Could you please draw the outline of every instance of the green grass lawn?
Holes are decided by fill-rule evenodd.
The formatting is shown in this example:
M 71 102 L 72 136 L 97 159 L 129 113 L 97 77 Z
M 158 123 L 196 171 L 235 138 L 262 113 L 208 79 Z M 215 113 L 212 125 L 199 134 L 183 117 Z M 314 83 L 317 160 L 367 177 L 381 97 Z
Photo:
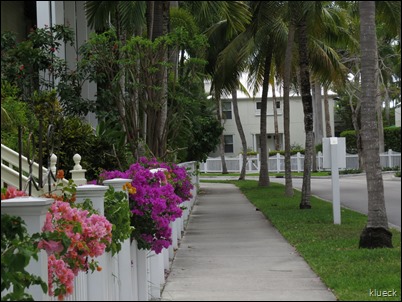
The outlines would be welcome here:
M 312 210 L 300 210 L 299 205 L 301 194 L 297 189 L 293 198 L 284 197 L 284 185 L 271 182 L 270 187 L 266 188 L 257 187 L 257 181 L 247 180 L 245 181 L 226 181 L 239 187 L 245 195 L 271 222 L 288 241 L 300 254 L 328 287 L 332 289 L 338 300 L 343 301 L 401 301 L 401 233 L 392 229 L 394 248 L 374 249 L 358 249 L 359 238 L 367 220 L 367 216 L 347 209 L 341 208 L 341 225 L 333 225 L 332 204 L 314 197 L 311 198 Z M 397 295 L 393 297 L 378 297 L 370 296 L 370 290 L 383 291 L 396 291 Z

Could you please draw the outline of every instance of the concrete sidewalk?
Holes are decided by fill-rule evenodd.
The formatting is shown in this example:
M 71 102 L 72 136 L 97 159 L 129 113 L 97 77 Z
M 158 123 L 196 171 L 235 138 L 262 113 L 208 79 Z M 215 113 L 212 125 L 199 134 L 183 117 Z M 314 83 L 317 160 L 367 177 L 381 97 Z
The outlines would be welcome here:
M 293 247 L 285 240 L 260 211 L 256 211 L 255 207 L 250 203 L 237 187 L 231 184 L 213 183 L 201 183 L 200 193 L 195 204 L 182 240 L 171 265 L 171 269 L 161 296 L 162 301 L 258 301 L 336 301 L 335 296 L 327 288 Z

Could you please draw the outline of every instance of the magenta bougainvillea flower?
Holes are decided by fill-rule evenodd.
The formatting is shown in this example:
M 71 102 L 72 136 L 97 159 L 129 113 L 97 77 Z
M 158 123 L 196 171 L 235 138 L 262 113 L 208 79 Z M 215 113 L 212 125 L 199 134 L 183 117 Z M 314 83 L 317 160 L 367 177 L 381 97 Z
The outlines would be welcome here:
M 131 165 L 127 171 L 105 171 L 100 175 L 101 181 L 106 179 L 121 178 L 131 179 L 131 185 L 135 190 L 134 194 L 129 194 L 130 209 L 133 214 L 131 221 L 134 228 L 133 237 L 137 241 L 139 249 L 151 249 L 157 254 L 161 252 L 163 248 L 168 248 L 172 243 L 172 231 L 169 223 L 182 216 L 183 209 L 182 203 L 191 198 L 191 191 L 193 187 L 190 177 L 185 168 L 174 164 L 159 162 L 155 159 L 149 159 L 143 157 L 136 163 Z

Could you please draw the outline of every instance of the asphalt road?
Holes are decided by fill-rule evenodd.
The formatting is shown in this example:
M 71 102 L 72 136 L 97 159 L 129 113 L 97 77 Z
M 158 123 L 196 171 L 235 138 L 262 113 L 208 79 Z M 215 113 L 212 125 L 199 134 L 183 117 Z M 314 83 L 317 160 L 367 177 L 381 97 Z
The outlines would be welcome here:
M 340 199 L 341 205 L 348 208 L 367 215 L 368 209 L 368 197 L 366 177 L 364 173 L 360 175 L 343 175 L 339 177 L 340 195 Z M 401 231 L 401 182 L 400 178 L 395 178 L 392 173 L 383 173 L 384 195 L 388 220 L 391 225 Z M 312 194 L 328 201 L 332 201 L 332 178 L 311 178 L 311 188 Z M 293 178 L 293 187 L 299 189 L 302 187 L 302 178 Z M 274 182 L 284 183 L 284 179 L 271 177 L 270 180 Z

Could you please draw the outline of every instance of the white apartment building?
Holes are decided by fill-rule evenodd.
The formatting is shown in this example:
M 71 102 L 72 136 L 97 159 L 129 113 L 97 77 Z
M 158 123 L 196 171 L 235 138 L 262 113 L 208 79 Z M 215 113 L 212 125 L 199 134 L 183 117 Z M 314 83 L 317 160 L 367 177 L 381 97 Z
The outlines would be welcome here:
M 261 91 L 253 97 L 249 97 L 241 91 L 237 91 L 238 106 L 240 118 L 246 138 L 248 150 L 260 152 L 260 119 Z M 225 156 L 238 156 L 242 151 L 242 146 L 241 141 L 234 118 L 233 107 L 231 96 L 221 96 L 223 114 L 226 118 L 224 122 Z M 304 116 L 301 96 L 295 94 L 290 96 L 290 141 L 291 145 L 297 145 L 304 148 L 305 143 Z M 272 96 L 272 90 L 270 86 L 267 105 L 267 146 L 268 150 L 275 150 L 274 110 L 273 107 L 274 98 Z M 280 144 L 280 149 L 284 151 L 284 130 L 283 107 L 283 96 L 280 91 L 276 91 L 275 105 L 277 110 L 278 122 L 278 132 Z M 334 113 L 335 95 L 331 94 L 328 97 L 331 132 L 331 136 L 334 136 Z M 322 121 L 323 129 L 325 129 L 324 98 L 321 98 L 322 108 Z M 219 147 L 209 156 L 214 157 L 219 156 Z M 209 93 L 210 83 L 206 83 L 205 88 Z M 244 75 L 241 81 L 245 87 L 246 80 Z

